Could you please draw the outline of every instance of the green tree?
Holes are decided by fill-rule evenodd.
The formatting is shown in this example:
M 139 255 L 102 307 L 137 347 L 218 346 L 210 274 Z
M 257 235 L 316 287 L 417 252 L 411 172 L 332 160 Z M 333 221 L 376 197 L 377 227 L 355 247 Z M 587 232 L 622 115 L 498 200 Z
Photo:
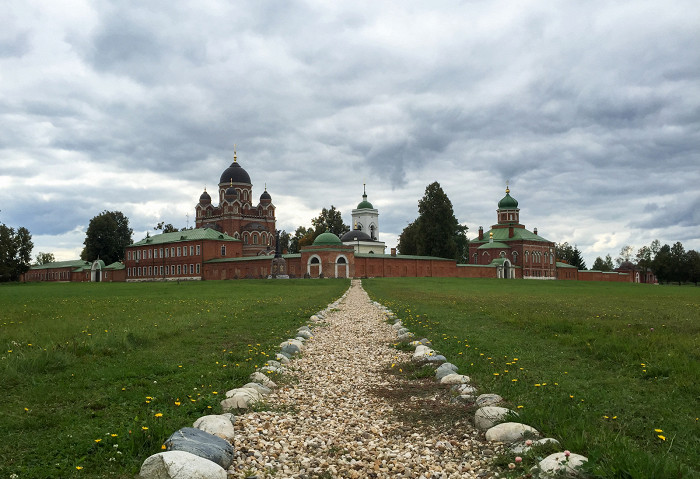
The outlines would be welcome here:
M 289 252 L 290 245 L 290 241 L 291 237 L 289 233 L 288 234 L 285 230 L 281 230 L 279 235 L 280 249 L 280 250 L 283 254 L 285 251 Z
M 314 239 L 321 234 L 328 231 L 340 237 L 350 231 L 350 227 L 343 223 L 341 212 L 335 208 L 332 204 L 330 209 L 323 208 L 319 216 L 313 219 L 312 223 L 314 230 Z
M 467 227 L 460 224 L 454 214 L 452 204 L 438 182 L 434 182 L 427 186 L 423 198 L 418 202 L 419 215 L 417 219 L 406 227 L 400 235 L 398 248 L 402 254 L 413 254 L 454 259 L 459 262 L 468 262 L 468 240 L 466 235 Z
M 312 244 L 314 237 L 314 229 L 300 226 L 295 230 L 294 236 L 291 237 L 289 244 L 289 253 L 299 253 L 302 246 L 306 246 Z
M 405 255 L 417 255 L 418 253 L 417 243 L 418 227 L 417 220 L 407 225 L 399 236 L 397 247 L 400 254 Z
M 687 259 L 686 262 L 688 270 L 688 281 L 693 282 L 697 286 L 700 281 L 700 253 L 694 250 L 689 250 L 686 254 Z
M 29 269 L 33 244 L 30 233 L 25 227 L 19 227 L 16 231 L 12 228 L 0 223 L 0 281 L 18 281 L 21 275 Z
M 613 260 L 610 254 L 607 254 L 605 260 L 605 264 L 606 268 L 605 271 L 611 271 L 614 269 L 614 265 Z
M 575 244 L 573 248 L 573 253 L 570 264 L 573 266 L 575 266 L 580 270 L 586 270 L 587 268 L 580 251 Z
M 175 227 L 170 223 L 166 224 L 163 222 L 159 222 L 155 228 L 154 226 L 154 230 L 160 230 L 164 233 L 168 233 L 180 231 Z
M 568 264 L 572 264 L 572 260 L 574 256 L 574 247 L 570 245 L 567 241 L 563 243 L 558 243 L 555 248 L 557 261 L 564 262 Z
M 647 246 L 643 246 L 636 252 L 636 257 L 637 265 L 641 268 L 644 273 L 651 267 L 653 256 L 652 249 Z
M 81 259 L 88 261 L 93 261 L 99 258 L 107 264 L 123 260 L 126 246 L 132 243 L 132 238 L 133 231 L 129 226 L 129 222 L 128 218 L 118 211 L 105 211 L 91 219 L 84 242 L 84 247 L 81 253 Z
M 55 257 L 53 253 L 49 253 L 39 252 L 36 257 L 36 264 L 41 265 L 50 263 L 55 262 Z
M 652 261 L 652 269 L 659 282 L 669 282 L 672 278 L 672 269 L 671 247 L 667 244 L 659 247 Z
M 671 258 L 671 263 L 670 270 L 671 280 L 677 282 L 679 285 L 683 282 L 687 280 L 687 276 L 686 253 L 681 242 L 675 242 L 670 250 Z
M 599 255 L 595 260 L 592 266 L 592 270 L 601 271 L 608 271 L 606 268 L 606 264 L 604 260 Z

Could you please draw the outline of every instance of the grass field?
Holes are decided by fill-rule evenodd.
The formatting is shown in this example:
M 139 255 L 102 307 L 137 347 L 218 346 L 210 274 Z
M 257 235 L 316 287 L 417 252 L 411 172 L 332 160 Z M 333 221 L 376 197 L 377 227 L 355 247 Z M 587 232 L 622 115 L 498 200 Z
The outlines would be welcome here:
M 514 281 L 471 279 L 366 279 L 362 283 L 372 298 L 392 308 L 417 337 L 426 337 L 484 392 L 500 393 L 527 424 L 560 441 L 563 448 L 589 457 L 595 476 L 625 478 L 679 478 L 700 477 L 700 292 L 700 288 L 585 282 L 547 281 Z M 534 465 L 535 457 L 525 457 L 524 465 Z M 500 461 L 507 465 L 515 457 L 503 457 Z M 510 473 L 510 477 L 520 477 L 524 469 Z
M 0 381 L 3 393 L 0 409 L 0 475 L 3 479 L 15 474 L 20 478 L 93 477 L 133 477 L 146 457 L 160 450 L 163 440 L 178 428 L 189 426 L 201 415 L 219 412 L 219 403 L 225 391 L 245 383 L 250 373 L 278 351 L 277 345 L 314 313 L 342 294 L 350 284 L 344 280 L 312 281 L 262 281 L 252 281 L 128 284 L 18 284 L 0 286 Z

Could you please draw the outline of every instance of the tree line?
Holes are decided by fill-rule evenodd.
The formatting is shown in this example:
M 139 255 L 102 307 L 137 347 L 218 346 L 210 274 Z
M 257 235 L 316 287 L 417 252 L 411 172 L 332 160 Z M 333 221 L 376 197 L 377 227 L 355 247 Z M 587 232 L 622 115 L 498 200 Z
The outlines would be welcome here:
M 681 242 L 677 242 L 672 245 L 662 244 L 657 240 L 652 241 L 650 245 L 640 247 L 635 254 L 634 246 L 626 245 L 622 247 L 613 267 L 612 257 L 608 254 L 605 259 L 597 257 L 594 263 L 594 268 L 603 271 L 611 271 L 616 268 L 637 269 L 645 272 L 652 271 L 659 282 L 676 283 L 693 282 L 696 286 L 700 280 L 700 253 L 692 249 L 687 251 Z

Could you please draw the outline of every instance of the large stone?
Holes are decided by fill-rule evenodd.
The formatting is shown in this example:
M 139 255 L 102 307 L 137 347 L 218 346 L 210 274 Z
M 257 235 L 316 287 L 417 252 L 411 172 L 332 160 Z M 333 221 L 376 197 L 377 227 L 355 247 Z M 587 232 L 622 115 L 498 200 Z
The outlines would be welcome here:
M 397 339 L 400 342 L 407 342 L 411 340 L 416 336 L 411 332 L 407 332 L 398 336 Z
M 300 353 L 303 347 L 302 343 L 298 341 L 290 339 L 280 345 L 281 352 L 290 356 L 290 357 L 296 355 Z
M 468 376 L 454 373 L 453 374 L 449 374 L 445 376 L 440 379 L 440 384 L 452 385 L 455 384 L 466 384 L 470 382 L 470 378 Z
M 290 359 L 288 356 L 281 353 L 277 353 L 276 356 L 276 360 L 280 362 L 282 364 L 288 364 L 290 363 Z
M 429 352 L 433 350 L 427 346 L 420 344 L 418 344 L 415 349 L 414 352 L 414 356 L 417 355 L 423 355 L 427 352 Z
M 271 394 L 272 390 L 269 388 L 259 383 L 254 382 L 250 382 L 241 387 L 244 388 L 251 388 L 256 390 L 262 395 L 266 395 Z
M 513 422 L 508 422 L 499 424 L 487 430 L 485 436 L 487 441 L 505 442 L 510 443 L 524 440 L 530 438 L 538 437 L 540 435 L 538 431 L 530 426 Z
M 270 366 L 278 368 L 282 368 L 282 364 L 278 361 L 274 360 L 267 360 L 265 364 L 266 366 Z
M 432 354 L 425 356 L 422 360 L 423 363 L 426 363 L 435 365 L 444 363 L 446 361 L 446 357 L 444 355 L 436 354 Z
M 224 412 L 237 409 L 246 409 L 255 403 L 262 400 L 262 394 L 255 389 L 251 388 L 237 388 L 227 392 L 225 400 L 221 401 L 221 405 Z
M 281 368 L 276 367 L 272 366 L 267 366 L 267 365 L 260 368 L 259 371 L 260 372 L 264 374 L 280 374 L 283 372 Z
M 474 419 L 475 425 L 478 429 L 485 430 L 489 429 L 499 423 L 506 421 L 514 412 L 507 408 L 490 406 L 479 408 L 475 413 Z M 477 403 L 478 405 L 478 398 Z
M 502 403 L 504 399 L 500 395 L 496 394 L 483 394 L 478 396 L 476 400 L 476 406 L 481 407 L 493 406 Z
M 306 339 L 311 339 L 313 335 L 312 335 L 311 331 L 307 330 L 299 330 L 297 334 L 298 336 L 303 338 Z
M 185 451 L 213 462 L 226 469 L 230 466 L 233 460 L 234 448 L 228 441 L 202 430 L 194 428 L 182 428 L 171 435 L 164 443 L 168 451 Z
M 227 475 L 226 470 L 219 465 L 211 461 L 185 451 L 169 451 L 156 454 L 149 457 L 145 460 L 140 469 L 139 478 L 144 479 L 226 479 Z
M 454 394 L 461 395 L 475 395 L 478 389 L 468 384 L 457 384 L 450 387 Z
M 566 453 L 562 452 L 559 452 L 546 457 L 539 463 L 539 467 L 544 477 L 574 477 L 578 476 L 577 470 L 585 463 L 589 460 L 586 457 L 581 455 L 570 453 L 569 457 L 566 457 Z
M 448 363 L 444 363 L 437 368 L 435 374 L 436 379 L 439 380 L 448 375 L 456 373 L 459 369 L 454 364 Z
M 271 389 L 275 389 L 277 384 L 273 381 L 266 375 L 262 373 L 258 372 L 253 372 L 249 377 L 252 382 L 256 382 L 261 384 L 266 387 Z
M 402 327 L 397 332 L 398 335 L 402 335 L 409 332 L 410 330 L 408 328 Z
M 214 435 L 226 440 L 232 440 L 234 437 L 234 427 L 232 419 L 233 415 L 231 414 L 224 414 L 222 415 L 209 415 L 201 417 L 194 422 L 193 427 Z

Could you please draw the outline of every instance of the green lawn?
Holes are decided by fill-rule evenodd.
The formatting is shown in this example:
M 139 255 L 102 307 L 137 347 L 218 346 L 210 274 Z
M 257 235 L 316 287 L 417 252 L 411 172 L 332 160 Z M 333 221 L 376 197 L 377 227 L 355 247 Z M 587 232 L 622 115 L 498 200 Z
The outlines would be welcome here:
M 250 373 L 278 351 L 277 345 L 314 313 L 341 295 L 350 284 L 345 280 L 307 281 L 302 280 L 272 281 L 262 280 L 132 284 L 122 283 L 81 284 L 13 284 L 0 286 L 0 383 L 3 391 L 0 412 L 0 478 L 16 474 L 19 478 L 92 477 L 133 477 L 146 457 L 160 450 L 163 440 L 175 430 L 190 425 L 198 416 L 218 412 L 224 392 L 246 382 Z
M 404 278 L 363 280 L 363 285 L 373 298 L 390 307 L 417 336 L 431 338 L 433 345 L 485 392 L 500 393 L 519 414 L 524 422 L 561 441 L 562 447 L 587 456 L 594 465 L 594 473 L 603 477 L 656 478 L 700 477 L 700 288 L 587 282 L 468 279 Z

